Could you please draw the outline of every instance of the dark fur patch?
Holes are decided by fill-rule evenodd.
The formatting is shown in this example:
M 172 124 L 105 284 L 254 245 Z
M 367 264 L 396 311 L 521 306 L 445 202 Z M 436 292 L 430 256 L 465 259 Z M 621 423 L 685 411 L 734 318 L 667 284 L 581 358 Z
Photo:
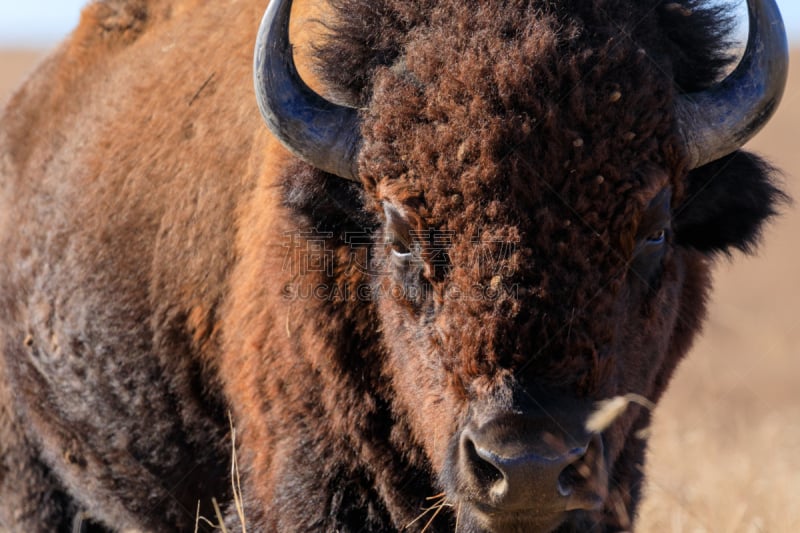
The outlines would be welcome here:
M 364 209 L 363 188 L 352 182 L 322 172 L 304 163 L 298 161 L 285 172 L 286 179 L 283 183 L 284 205 L 301 218 L 297 221 L 300 226 L 310 227 L 322 232 L 333 232 L 338 236 L 344 236 L 346 232 L 365 232 L 371 234 L 377 226 L 373 216 Z
M 775 216 L 779 205 L 788 201 L 788 197 L 775 184 L 775 169 L 762 159 L 750 153 L 739 151 L 690 173 L 686 200 L 675 214 L 676 236 L 679 244 L 692 247 L 704 253 L 728 253 L 732 247 L 748 253 L 753 252 L 761 234 L 764 222 Z

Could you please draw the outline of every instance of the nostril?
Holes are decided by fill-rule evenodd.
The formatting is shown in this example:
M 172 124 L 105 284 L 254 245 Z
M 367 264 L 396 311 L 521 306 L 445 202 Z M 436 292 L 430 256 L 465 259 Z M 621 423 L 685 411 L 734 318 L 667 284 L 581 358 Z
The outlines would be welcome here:
M 594 436 L 582 453 L 576 453 L 572 462 L 563 469 L 558 478 L 558 490 L 560 495 L 567 498 L 567 510 L 583 509 L 587 510 L 600 508 L 607 494 L 608 476 L 603 458 L 603 444 L 599 436 Z
M 592 474 L 591 469 L 586 462 L 587 457 L 592 455 L 588 449 L 576 449 L 571 451 L 569 455 L 573 458 L 571 463 L 566 466 L 560 474 L 557 481 L 557 486 L 559 494 L 566 497 L 571 495 L 576 487 L 580 487 Z
M 464 451 L 466 455 L 467 463 L 472 474 L 480 486 L 488 487 L 493 485 L 497 482 L 503 480 L 504 476 L 502 472 L 492 461 L 492 455 L 484 450 L 477 448 L 474 442 L 470 439 L 465 439 L 464 446 Z
M 557 484 L 557 488 L 560 495 L 566 497 L 571 495 L 576 486 L 581 485 L 581 479 L 585 479 L 581 472 L 579 467 L 574 464 L 570 464 L 562 471 L 558 478 Z

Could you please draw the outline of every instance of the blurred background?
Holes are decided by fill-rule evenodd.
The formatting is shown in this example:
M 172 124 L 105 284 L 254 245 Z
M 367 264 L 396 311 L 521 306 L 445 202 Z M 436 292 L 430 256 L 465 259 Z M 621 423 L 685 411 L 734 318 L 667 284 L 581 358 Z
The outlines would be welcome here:
M 647 465 L 648 483 L 637 532 L 794 533 L 800 531 L 800 142 L 800 0 L 779 0 L 794 51 L 790 79 L 779 113 L 747 147 L 765 156 L 783 172 L 784 188 L 795 200 L 767 230 L 756 257 L 735 253 L 731 259 L 720 259 L 716 267 L 715 286 L 705 330 L 677 374 L 655 414 L 649 459 Z M 4 101 L 36 63 L 76 25 L 84 0 L 0 0 L 0 102 Z M 740 21 L 740 35 L 747 36 L 745 0 L 735 2 Z

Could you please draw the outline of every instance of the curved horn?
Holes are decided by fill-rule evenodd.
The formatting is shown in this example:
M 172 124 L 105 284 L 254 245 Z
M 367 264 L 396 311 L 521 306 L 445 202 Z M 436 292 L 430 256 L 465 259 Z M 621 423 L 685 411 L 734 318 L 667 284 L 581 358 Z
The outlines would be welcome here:
M 742 146 L 760 130 L 773 114 L 781 100 L 787 79 L 788 65 L 788 48 L 784 24 L 775 0 L 748 0 L 749 22 L 749 36 L 746 50 L 737 68 L 722 82 L 704 91 L 680 96 L 676 102 L 676 119 L 684 139 L 692 168 L 696 168 L 721 158 L 733 152 Z
M 308 87 L 300 77 L 296 69 L 289 40 L 289 19 L 292 0 L 271 0 L 260 26 L 256 44 L 254 66 L 254 81 L 259 108 L 270 130 L 290 151 L 307 162 L 324 171 L 357 182 L 357 154 L 360 147 L 360 133 L 358 113 L 356 109 L 337 105 L 323 98 Z

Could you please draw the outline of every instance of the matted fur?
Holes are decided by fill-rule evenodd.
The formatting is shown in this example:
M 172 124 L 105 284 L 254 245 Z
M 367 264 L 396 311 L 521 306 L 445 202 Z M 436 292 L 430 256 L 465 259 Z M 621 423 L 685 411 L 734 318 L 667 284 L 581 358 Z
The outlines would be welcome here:
M 479 530 L 458 496 L 462 488 L 452 460 L 459 433 L 478 405 L 515 408 L 520 396 L 554 391 L 589 402 L 631 392 L 657 401 L 702 324 L 712 256 L 736 247 L 749 251 L 780 197 L 765 163 L 743 152 L 689 173 L 673 126 L 672 103 L 677 93 L 709 86 L 727 66 L 728 11 L 703 1 L 333 0 L 333 18 L 324 20 L 327 38 L 298 49 L 312 50 L 323 90 L 364 107 L 360 186 L 325 174 L 292 158 L 264 129 L 251 94 L 250 60 L 262 2 L 201 3 L 175 0 L 99 1 L 85 9 L 79 28 L 13 98 L 2 116 L 0 176 L 0 525 L 27 531 L 65 530 L 81 511 L 106 528 L 193 529 L 196 501 L 210 517 L 212 496 L 229 503 L 227 410 L 236 426 L 248 530 L 400 531 L 418 516 L 429 497 L 445 491 L 448 503 L 428 531 Z M 604 433 L 612 482 L 603 511 L 571 513 L 557 532 L 629 530 L 639 497 L 646 443 L 634 435 L 649 423 L 649 412 L 633 407 Z M 668 243 L 657 260 L 642 259 L 654 197 L 669 189 L 672 200 Z M 393 262 L 385 206 L 392 205 L 416 236 L 418 263 L 401 271 Z M 321 17 L 312 2 L 296 2 L 295 16 Z M 323 268 L 297 268 L 322 246 Z M 475 258 L 478 244 L 499 261 L 488 265 Z M 462 298 L 475 287 L 492 289 L 490 297 Z M 418 290 L 413 297 L 395 298 L 397 288 Z M 236 528 L 237 514 L 229 507 L 228 528 Z

